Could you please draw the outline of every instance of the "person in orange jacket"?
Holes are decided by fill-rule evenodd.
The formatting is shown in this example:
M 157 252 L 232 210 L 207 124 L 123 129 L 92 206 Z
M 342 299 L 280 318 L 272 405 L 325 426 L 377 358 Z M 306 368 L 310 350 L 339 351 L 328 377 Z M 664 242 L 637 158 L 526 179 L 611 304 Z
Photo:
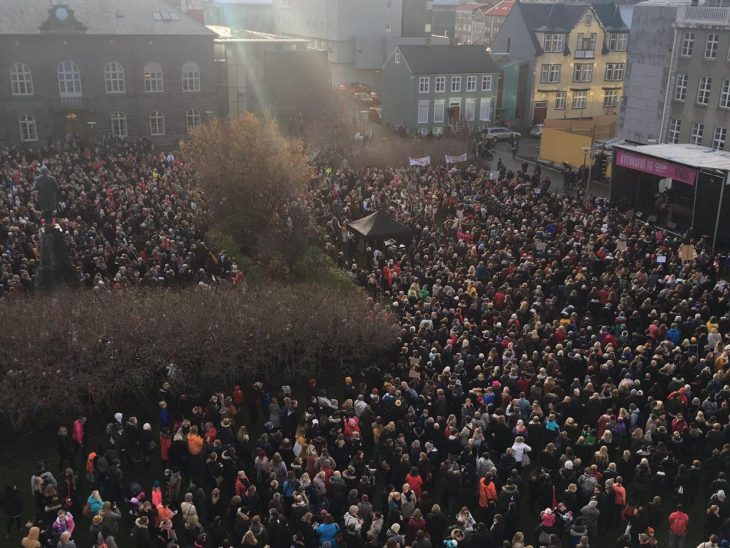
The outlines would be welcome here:
M 484 477 L 479 480 L 479 506 L 484 516 L 488 516 L 490 511 L 490 507 L 493 507 L 497 500 L 497 491 L 495 483 L 493 482 L 491 474 L 487 473 Z M 484 522 L 489 521 L 485 519 Z
M 198 428 L 196 425 L 192 425 L 188 434 L 187 437 L 188 450 L 191 455 L 196 456 L 201 454 L 203 449 L 204 440 L 198 433 Z

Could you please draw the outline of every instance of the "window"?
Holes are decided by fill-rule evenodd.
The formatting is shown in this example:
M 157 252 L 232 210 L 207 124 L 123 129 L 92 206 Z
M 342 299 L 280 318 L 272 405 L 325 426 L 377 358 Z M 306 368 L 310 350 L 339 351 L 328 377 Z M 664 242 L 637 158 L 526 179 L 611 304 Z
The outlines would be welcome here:
M 477 91 L 477 76 L 471 75 L 466 77 L 466 92 L 473 92 Z
M 585 109 L 587 104 L 587 90 L 581 90 L 579 91 L 574 91 L 573 96 L 572 109 Z
M 29 66 L 23 63 L 15 63 L 10 67 L 11 90 L 13 96 L 33 95 L 34 91 L 31 70 Z
M 681 119 L 671 119 L 669 125 L 668 144 L 675 144 L 679 143 L 681 127 Z
M 419 77 L 419 93 L 429 93 L 430 87 L 430 77 L 426 76 L 427 77 Z
M 117 93 L 125 93 L 126 89 L 124 70 L 121 64 L 117 62 L 110 62 L 105 67 L 105 79 L 106 93 L 112 94 Z
M 710 33 L 707 37 L 705 47 L 705 53 L 704 55 L 705 59 L 715 59 L 717 55 L 717 51 L 719 46 L 719 34 Z
M 726 79 L 723 82 L 721 91 L 720 96 L 719 106 L 722 108 L 730 108 L 730 80 Z
M 429 101 L 418 101 L 418 124 L 427 124 L 429 115 Z
M 700 104 L 707 105 L 709 102 L 711 87 L 712 78 L 703 76 L 699 80 L 697 96 L 697 103 Z
M 511 53 L 511 37 L 509 37 L 507 38 L 506 47 L 506 51 L 507 53 Z
M 60 97 L 81 97 L 82 92 L 80 72 L 77 65 L 71 61 L 65 61 L 58 65 L 57 72 Z
M 123 138 L 128 136 L 127 118 L 125 114 L 121 112 L 113 112 L 111 118 L 111 126 L 112 136 L 118 138 Z
M 605 73 L 605 81 L 622 81 L 624 73 L 625 67 L 625 63 L 607 63 Z
M 686 95 L 688 84 L 688 75 L 683 73 L 678 73 L 676 79 L 675 86 L 674 99 L 677 101 L 685 101 Z
M 586 14 L 585 19 L 585 26 L 591 26 L 593 20 L 592 18 L 592 14 L 588 13 L 590 14 Z
M 555 104 L 555 109 L 558 110 L 564 110 L 566 107 L 566 100 L 567 92 L 563 91 L 559 91 L 556 95 Z
M 693 53 L 695 33 L 693 32 L 685 32 L 682 39 L 681 54 L 684 57 L 691 57 Z
M 471 122 L 475 121 L 476 111 L 476 99 L 466 99 L 465 104 L 465 119 L 467 122 Z
M 445 92 L 446 84 L 446 77 L 442 76 L 438 76 L 436 77 L 435 78 L 435 92 L 437 93 L 441 93 Z
M 561 65 L 557 64 L 543 64 L 541 68 L 541 74 L 540 83 L 559 83 L 560 79 Z
M 587 34 L 579 33 L 578 36 L 575 54 L 575 58 L 594 58 L 595 52 L 596 33 Z
M 20 117 L 19 122 L 20 137 L 22 142 L 30 142 L 38 140 L 37 130 L 35 118 L 30 115 L 24 115 Z
M 578 63 L 574 65 L 574 69 L 573 82 L 591 82 L 592 78 L 593 64 L 589 63 Z
M 197 64 L 190 62 L 183 63 L 182 72 L 182 86 L 183 92 L 197 92 L 201 90 L 200 81 L 200 73 Z
M 164 92 L 164 80 L 161 66 L 157 63 L 147 63 L 144 68 L 144 78 L 145 92 L 150 93 L 159 93 Z
M 443 123 L 445 115 L 445 101 L 441 100 L 434 102 L 434 116 L 433 123 Z
M 396 64 L 400 64 L 401 58 L 401 53 L 397 51 L 396 51 L 394 55 L 394 63 Z
M 603 108 L 612 108 L 616 107 L 617 103 L 618 95 L 618 90 L 614 89 L 604 89 L 604 95 Z
M 492 91 L 492 75 L 483 75 L 481 81 L 481 91 L 485 92 Z
M 192 132 L 201 125 L 201 116 L 199 110 L 192 109 L 187 112 L 186 117 L 186 124 L 188 133 Z
M 163 113 L 159 110 L 155 110 L 150 113 L 150 135 L 155 136 L 165 135 L 165 118 Z
M 693 122 L 691 131 L 690 142 L 692 144 L 700 145 L 702 144 L 704 129 L 704 124 L 699 122 Z
M 450 87 L 451 92 L 460 92 L 461 90 L 461 77 L 459 76 L 453 76 L 455 77 L 451 77 L 451 89 Z
M 390 24 L 386 24 L 385 27 L 385 31 L 387 32 L 391 32 L 391 26 Z
M 610 33 L 609 38 L 608 50 L 612 51 L 627 51 L 628 33 Z
M 480 108 L 479 117 L 480 121 L 491 121 L 491 98 L 483 98 L 480 102 Z
M 544 52 L 557 52 L 562 53 L 564 49 L 565 36 L 562 34 L 556 34 L 548 33 L 545 34 L 544 47 Z
M 725 145 L 727 133 L 727 129 L 722 127 L 715 127 L 713 137 L 712 148 L 721 150 L 725 150 Z

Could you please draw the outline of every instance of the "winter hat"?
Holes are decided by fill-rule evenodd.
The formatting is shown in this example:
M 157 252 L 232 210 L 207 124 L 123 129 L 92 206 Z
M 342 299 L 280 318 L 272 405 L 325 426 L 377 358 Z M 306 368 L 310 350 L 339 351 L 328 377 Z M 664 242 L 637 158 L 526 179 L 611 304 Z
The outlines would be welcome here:
M 564 467 L 569 470 L 572 470 L 573 468 L 573 462 L 569 460 L 565 462 Z
M 143 428 L 144 431 L 151 431 L 151 425 L 148 423 L 144 423 Z
M 392 531 L 397 534 L 399 533 L 400 529 L 400 524 L 396 523 L 394 523 L 391 527 L 391 531 Z
M 718 499 L 725 500 L 726 496 L 724 490 L 718 490 L 717 495 Z
M 117 422 L 121 423 L 123 419 L 123 414 L 120 412 L 118 412 L 114 414 L 114 418 Z

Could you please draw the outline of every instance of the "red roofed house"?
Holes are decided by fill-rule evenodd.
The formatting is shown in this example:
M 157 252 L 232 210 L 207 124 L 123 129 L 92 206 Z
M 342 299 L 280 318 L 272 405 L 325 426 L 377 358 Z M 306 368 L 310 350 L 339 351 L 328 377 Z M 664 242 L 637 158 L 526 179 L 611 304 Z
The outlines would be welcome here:
M 487 10 L 484 14 L 484 24 L 485 28 L 484 35 L 485 39 L 482 43 L 486 46 L 491 46 L 494 38 L 498 32 L 502 24 L 510 12 L 514 4 L 514 0 L 503 0 Z

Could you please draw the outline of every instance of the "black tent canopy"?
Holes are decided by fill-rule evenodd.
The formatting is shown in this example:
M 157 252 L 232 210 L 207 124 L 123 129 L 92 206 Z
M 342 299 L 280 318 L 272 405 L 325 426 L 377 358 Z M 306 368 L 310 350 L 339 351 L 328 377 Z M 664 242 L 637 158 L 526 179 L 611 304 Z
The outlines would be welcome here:
M 405 238 L 411 237 L 411 232 L 408 227 L 392 218 L 383 211 L 376 211 L 376 212 L 358 220 L 348 223 L 351 229 L 358 233 L 366 239 Z

